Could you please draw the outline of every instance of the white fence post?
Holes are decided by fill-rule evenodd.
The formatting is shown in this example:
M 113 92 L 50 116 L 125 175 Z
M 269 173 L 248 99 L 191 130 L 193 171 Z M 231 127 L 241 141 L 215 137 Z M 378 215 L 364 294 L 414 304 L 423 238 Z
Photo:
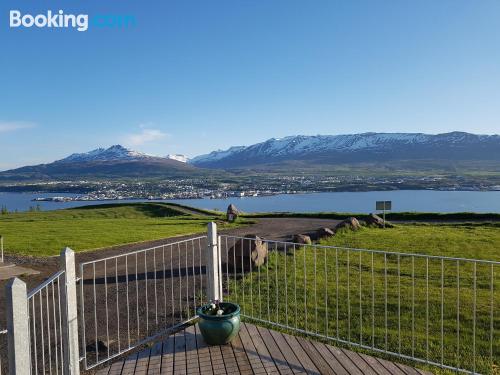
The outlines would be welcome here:
M 208 280 L 207 285 L 207 296 L 210 301 L 218 300 L 221 301 L 222 299 L 221 267 L 221 259 L 220 250 L 218 244 L 217 228 L 216 223 L 212 222 L 208 224 L 208 230 L 207 239 L 208 243 L 207 254 L 207 276 Z
M 77 302 L 75 260 L 74 252 L 69 247 L 62 250 L 60 258 L 61 266 L 64 271 L 64 287 L 62 293 L 62 311 L 63 337 L 62 341 L 63 347 L 63 371 L 64 375 L 79 375 L 79 354 L 78 329 Z
M 4 242 L 3 237 L 4 236 L 0 235 L 0 254 L 1 252 L 0 257 L 1 255 L 0 262 L 3 263 L 4 261 Z
M 29 327 L 27 301 L 27 291 L 26 284 L 18 278 L 12 278 L 5 287 L 6 293 L 8 344 L 8 351 L 9 373 L 17 375 L 29 375 L 31 371 L 30 352 Z

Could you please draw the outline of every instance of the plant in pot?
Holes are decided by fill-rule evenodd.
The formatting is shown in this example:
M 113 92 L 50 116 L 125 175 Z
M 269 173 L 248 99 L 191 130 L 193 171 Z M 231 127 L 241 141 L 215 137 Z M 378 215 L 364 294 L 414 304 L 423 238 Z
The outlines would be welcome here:
M 200 307 L 196 310 L 199 317 L 199 327 L 202 335 L 206 343 L 210 345 L 223 345 L 228 343 L 238 334 L 240 326 L 240 307 L 236 304 L 228 302 L 221 302 L 216 300 L 211 303 Z

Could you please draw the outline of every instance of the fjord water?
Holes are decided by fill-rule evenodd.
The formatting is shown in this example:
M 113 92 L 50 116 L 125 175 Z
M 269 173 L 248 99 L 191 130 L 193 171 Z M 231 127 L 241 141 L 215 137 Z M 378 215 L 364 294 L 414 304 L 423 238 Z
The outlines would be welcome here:
M 169 200 L 173 202 L 208 209 L 216 209 L 225 211 L 229 203 L 233 203 L 241 210 L 248 212 L 343 212 L 361 213 L 374 212 L 376 200 L 393 200 L 393 212 L 485 212 L 500 213 L 500 191 L 441 191 L 419 190 L 400 190 L 398 191 L 343 192 L 325 193 L 317 193 L 222 199 L 197 199 Z M 101 204 L 133 202 L 142 202 L 146 200 L 127 200 L 53 202 L 33 202 L 32 199 L 39 197 L 68 196 L 76 196 L 72 194 L 52 193 L 29 194 L 25 193 L 12 193 L 0 192 L 0 206 L 6 206 L 9 211 L 25 211 L 39 203 L 42 210 L 53 210 L 95 204 Z

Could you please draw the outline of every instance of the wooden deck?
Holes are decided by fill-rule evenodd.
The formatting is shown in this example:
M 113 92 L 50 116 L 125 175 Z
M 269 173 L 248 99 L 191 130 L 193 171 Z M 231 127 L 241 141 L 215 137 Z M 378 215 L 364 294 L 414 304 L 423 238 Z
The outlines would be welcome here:
M 98 371 L 99 375 L 173 374 L 177 375 L 200 374 L 216 375 L 229 374 L 334 374 L 342 375 L 351 374 L 360 375 L 364 374 L 385 375 L 420 375 L 429 373 L 400 364 L 338 348 L 310 340 L 285 334 L 243 322 L 240 333 L 231 344 L 223 346 L 207 346 L 202 337 L 197 326 L 193 325 L 170 336 L 162 342 L 157 343 L 147 350 L 132 355 Z

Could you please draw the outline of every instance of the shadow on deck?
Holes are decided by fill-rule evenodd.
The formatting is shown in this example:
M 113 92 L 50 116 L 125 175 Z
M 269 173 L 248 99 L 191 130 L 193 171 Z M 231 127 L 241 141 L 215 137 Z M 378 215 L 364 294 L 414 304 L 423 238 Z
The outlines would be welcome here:
M 427 373 L 419 369 L 339 348 L 303 338 L 289 335 L 247 323 L 242 323 L 240 332 L 230 345 L 218 346 L 207 346 L 200 333 L 197 325 L 192 325 L 171 335 L 162 342 L 158 342 L 150 348 L 115 362 L 111 366 L 98 370 L 98 375 L 139 374 L 211 374 L 215 375 L 224 374 L 312 374 L 401 375 L 422 375 Z

